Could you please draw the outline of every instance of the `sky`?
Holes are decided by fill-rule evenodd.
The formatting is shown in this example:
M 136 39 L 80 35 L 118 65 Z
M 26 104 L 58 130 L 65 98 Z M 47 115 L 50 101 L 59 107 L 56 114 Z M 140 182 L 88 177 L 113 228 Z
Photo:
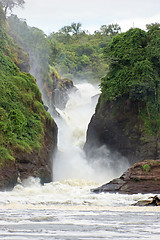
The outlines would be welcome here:
M 70 25 L 74 22 L 78 23 L 79 21 L 82 25 L 82 30 L 87 30 L 92 34 L 95 30 L 99 30 L 102 25 L 119 24 L 123 32 L 133 27 L 138 27 L 145 30 L 146 23 L 147 24 L 158 22 L 160 23 L 160 0 L 40 0 L 25 0 L 25 4 L 23 9 L 17 8 L 13 9 L 13 14 L 15 14 L 20 18 L 26 19 L 28 25 L 36 27 L 44 31 L 47 35 L 53 32 L 57 32 L 59 30 L 64 26 Z

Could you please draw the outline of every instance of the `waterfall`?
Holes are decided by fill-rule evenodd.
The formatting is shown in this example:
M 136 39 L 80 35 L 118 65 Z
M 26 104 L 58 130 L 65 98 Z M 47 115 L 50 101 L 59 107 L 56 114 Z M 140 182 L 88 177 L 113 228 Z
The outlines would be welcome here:
M 91 118 L 94 113 L 96 105 L 100 91 L 97 86 L 87 83 L 83 83 L 76 85 L 77 91 L 71 92 L 69 96 L 69 100 L 64 111 L 57 109 L 60 114 L 60 118 L 57 118 L 56 121 L 59 130 L 58 137 L 58 151 L 54 160 L 53 167 L 53 173 L 54 181 L 61 181 L 67 179 L 81 179 L 92 180 L 101 183 L 108 181 L 114 178 L 115 174 L 113 170 L 109 167 L 112 160 L 108 158 L 108 150 L 106 147 L 102 147 L 97 151 L 101 152 L 103 157 L 96 158 L 96 161 L 89 162 L 86 158 L 85 152 L 83 150 L 83 146 L 85 142 L 86 138 L 86 133 L 89 122 Z

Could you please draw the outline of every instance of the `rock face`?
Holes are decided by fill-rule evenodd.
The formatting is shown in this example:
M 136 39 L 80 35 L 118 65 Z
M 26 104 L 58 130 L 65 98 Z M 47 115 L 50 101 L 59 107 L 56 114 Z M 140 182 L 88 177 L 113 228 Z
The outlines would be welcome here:
M 132 205 L 135 206 L 159 206 L 160 204 L 160 200 L 158 196 L 156 194 L 154 197 L 150 197 L 153 199 L 151 200 L 152 199 L 145 200 L 141 200 L 134 204 Z
M 17 183 L 17 179 L 19 176 L 21 181 L 31 176 L 40 178 L 42 184 L 44 183 L 51 182 L 52 180 L 52 170 L 53 168 L 52 163 L 52 159 L 57 147 L 57 127 L 53 120 L 51 121 L 46 123 L 46 127 L 45 132 L 44 139 L 40 153 L 35 150 L 30 153 L 17 150 L 14 155 L 15 161 L 11 161 L 2 166 L 0 166 L 0 190 L 12 189 Z
M 17 169 L 19 173 L 21 181 L 22 180 L 27 178 L 30 176 L 37 177 L 41 179 L 41 183 L 43 184 L 44 183 L 51 182 L 53 178 L 52 173 L 53 165 L 52 167 L 53 161 L 52 159 L 57 147 L 57 127 L 53 120 L 50 122 L 46 123 L 46 127 L 45 131 L 44 140 L 42 147 L 39 153 L 36 151 L 29 153 L 16 152 L 15 157 L 17 165 Z
M 16 164 L 14 162 L 10 162 L 2 166 L 0 166 L 0 189 L 1 191 L 6 189 L 10 189 L 13 188 L 17 181 L 18 173 Z
M 58 78 L 60 79 L 55 78 L 55 80 L 53 84 L 53 88 L 52 99 L 53 104 L 60 109 L 64 109 L 69 98 L 68 93 L 75 88 L 72 81 L 68 79 L 62 79 Z
M 101 94 L 98 104 L 97 103 L 96 111 L 91 120 L 88 129 L 87 134 L 87 138 L 86 143 L 84 148 L 86 151 L 88 153 L 97 146 L 106 145 L 112 152 L 117 151 L 123 156 L 129 159 L 129 163 L 132 165 L 136 162 L 145 160 L 146 159 L 158 159 L 160 156 L 160 137 L 156 135 L 150 134 L 146 131 L 146 128 L 144 123 L 138 114 L 139 110 L 139 106 L 137 102 L 132 102 L 128 99 L 123 99 L 112 102 L 105 102 L 104 98 Z
M 50 71 L 48 77 L 49 81 L 50 79 L 51 84 L 48 84 L 48 82 L 42 80 L 40 84 L 42 89 L 42 93 L 45 104 L 46 105 L 48 106 L 52 115 L 52 116 L 56 117 L 59 115 L 57 111 L 56 112 L 56 108 L 58 108 L 62 110 L 64 109 L 69 98 L 69 93 L 72 91 L 76 91 L 76 87 L 73 85 L 73 81 L 72 81 L 69 79 L 62 79 L 56 71 L 55 69 L 50 66 Z
M 115 179 L 108 183 L 98 188 L 91 190 L 96 193 L 105 192 L 112 192 L 116 193 L 116 192 L 120 193 L 135 194 L 140 193 L 144 194 L 149 193 L 160 193 L 160 160 L 146 160 L 142 162 L 136 163 L 130 168 L 119 178 Z

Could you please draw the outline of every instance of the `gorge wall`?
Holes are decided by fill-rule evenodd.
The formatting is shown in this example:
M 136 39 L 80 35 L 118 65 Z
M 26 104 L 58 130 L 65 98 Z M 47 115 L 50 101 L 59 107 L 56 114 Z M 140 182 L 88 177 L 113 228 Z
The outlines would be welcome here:
M 101 79 L 101 88 L 102 92 L 94 115 L 89 125 L 87 136 L 87 141 L 85 147 L 86 150 L 95 145 L 101 145 L 105 144 L 112 152 L 118 151 L 123 156 L 127 157 L 130 163 L 130 164 L 147 159 L 160 159 L 160 113 L 159 109 L 160 103 L 159 93 L 160 89 L 160 71 L 159 73 L 160 65 L 159 53 L 160 49 L 156 43 L 160 43 L 160 28 L 159 24 L 152 24 L 148 26 L 148 31 L 144 31 L 138 28 L 128 30 L 128 31 L 115 36 L 105 51 L 105 55 L 109 62 L 109 70 L 106 76 Z

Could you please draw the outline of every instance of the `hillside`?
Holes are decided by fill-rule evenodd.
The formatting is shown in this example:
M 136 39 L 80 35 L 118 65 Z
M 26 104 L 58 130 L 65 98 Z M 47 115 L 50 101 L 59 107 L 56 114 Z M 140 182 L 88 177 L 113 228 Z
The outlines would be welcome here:
M 35 78 L 28 73 L 23 72 L 29 70 L 29 64 L 28 55 L 19 47 L 7 33 L 8 27 L 3 11 L 0 7 L 0 174 L 0 189 L 5 189 L 3 188 L 14 186 L 17 181 L 18 176 L 23 179 L 29 176 L 33 176 L 40 177 L 42 182 L 47 182 L 52 180 L 52 167 L 51 158 L 53 153 L 56 148 L 57 134 L 57 128 L 55 123 L 50 114 L 45 111 L 42 101 L 41 94 L 37 86 Z
M 159 24 L 153 24 L 148 26 L 147 32 L 137 28 L 128 30 L 126 33 L 122 33 L 115 37 L 106 50 L 106 56 L 110 63 L 109 72 L 102 80 L 101 85 L 102 93 L 97 106 L 95 114 L 90 122 L 87 137 L 87 142 L 85 146 L 86 151 L 96 145 L 105 145 L 113 152 L 117 151 L 123 156 L 128 158 L 130 164 L 147 159 L 160 159 L 160 153 L 160 99 L 159 97 L 160 87 L 160 31 Z

